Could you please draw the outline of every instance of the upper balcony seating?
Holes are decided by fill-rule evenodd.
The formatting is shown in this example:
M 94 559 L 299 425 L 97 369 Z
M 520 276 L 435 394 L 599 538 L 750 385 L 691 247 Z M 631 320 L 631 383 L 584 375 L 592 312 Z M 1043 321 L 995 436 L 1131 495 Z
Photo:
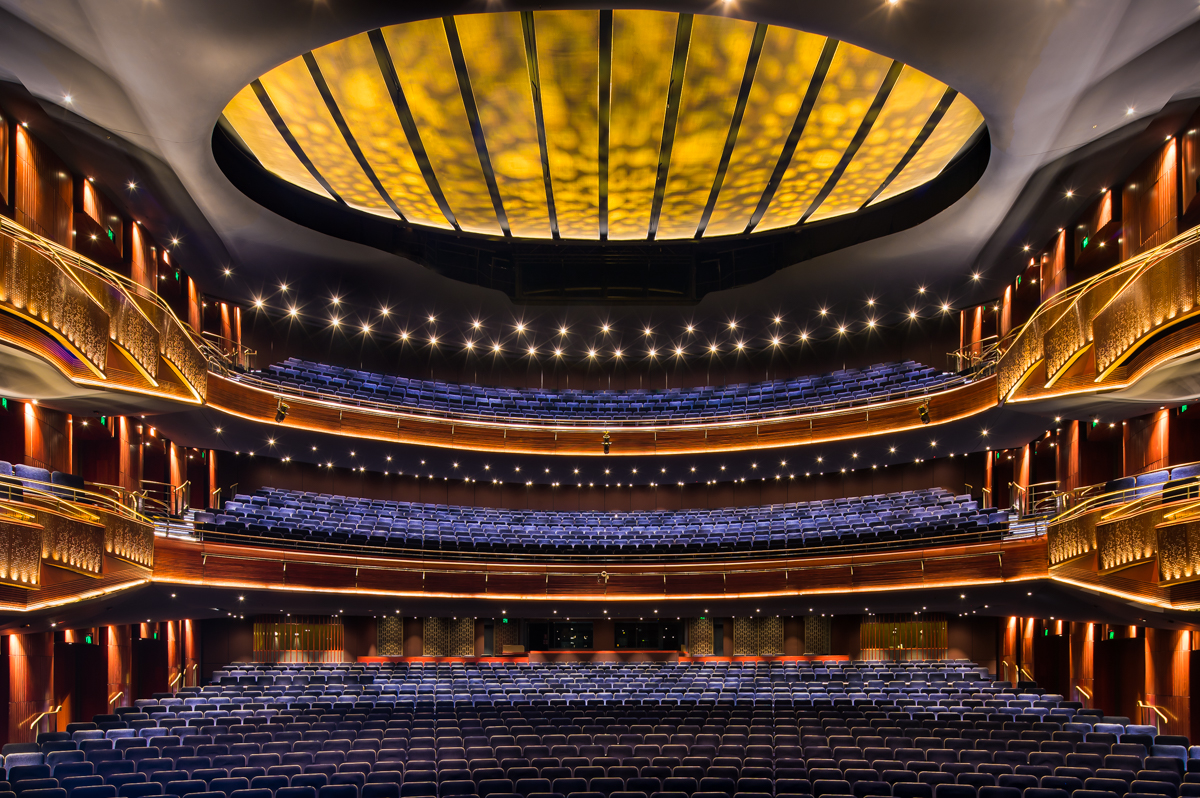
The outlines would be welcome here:
M 519 389 L 439 382 L 384 375 L 291 358 L 253 376 L 280 388 L 332 395 L 339 401 L 384 403 L 422 412 L 493 419 L 602 422 L 625 420 L 687 421 L 766 416 L 832 405 L 871 403 L 930 392 L 960 381 L 960 377 L 912 362 L 879 364 L 863 369 L 846 369 L 828 374 L 767 382 L 666 390 L 604 391 Z
M 941 535 L 979 533 L 1003 527 L 1008 513 L 983 511 L 969 495 L 956 496 L 944 489 L 934 488 L 883 495 L 754 507 L 622 513 L 529 511 L 386 501 L 263 488 L 253 496 L 238 495 L 225 504 L 224 513 L 197 515 L 200 527 L 214 532 L 207 537 L 217 540 L 222 532 L 259 538 L 264 545 L 317 543 L 374 545 L 451 551 L 562 554 L 656 554 L 752 550 L 915 540 Z
M 234 798 L 786 798 L 838 796 L 894 798 L 1108 798 L 1133 794 L 1186 798 L 1200 793 L 1188 740 L 1074 703 L 1025 681 L 1013 686 L 964 659 L 899 662 L 870 661 L 515 664 L 510 662 L 353 664 L 239 663 L 213 671 L 212 684 L 161 694 L 23 743 L 5 745 L 4 762 L 11 789 L 22 798 L 128 798 L 153 795 Z
M 1200 494 L 1200 464 L 1190 464 L 1111 480 L 1105 484 L 1102 494 L 1111 494 L 1103 503 L 1112 504 L 1141 499 L 1162 492 L 1162 502 L 1169 502 L 1197 498 Z

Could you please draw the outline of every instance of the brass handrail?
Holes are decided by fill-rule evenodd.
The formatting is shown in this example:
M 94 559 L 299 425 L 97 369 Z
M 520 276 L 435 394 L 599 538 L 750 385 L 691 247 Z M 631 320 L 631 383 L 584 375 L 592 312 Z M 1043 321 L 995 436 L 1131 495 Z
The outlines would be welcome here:
M 124 691 L 120 691 L 115 694 L 108 699 L 108 705 L 111 706 L 117 701 L 124 695 Z
M 28 727 L 30 730 L 34 729 L 41 720 L 45 717 L 58 714 L 64 708 L 60 705 L 52 710 L 45 711 L 37 715 Z
M 7 477 L 5 482 L 0 482 L 0 496 L 6 495 L 10 497 L 6 501 L 15 501 L 11 497 L 19 488 L 26 499 L 31 497 L 57 510 L 89 522 L 99 522 L 101 517 L 87 509 L 88 504 L 142 523 L 152 524 L 152 521 L 133 508 L 128 507 L 110 497 L 89 490 L 20 477 Z M 63 494 L 70 495 L 70 499 L 64 498 Z

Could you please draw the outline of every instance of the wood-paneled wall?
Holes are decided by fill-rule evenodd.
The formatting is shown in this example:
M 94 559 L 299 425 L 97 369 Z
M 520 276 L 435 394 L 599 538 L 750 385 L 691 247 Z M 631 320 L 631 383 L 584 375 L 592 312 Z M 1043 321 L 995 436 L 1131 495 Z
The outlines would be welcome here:
M 1177 198 L 1177 140 L 1172 138 L 1135 170 L 1122 187 L 1123 224 L 1122 259 L 1127 259 L 1168 241 L 1178 233 Z
M 1128 419 L 1123 425 L 1124 471 L 1125 475 L 1134 475 L 1167 467 L 1169 460 L 1169 431 L 1171 409 L 1163 409 L 1151 414 Z
M 25 429 L 25 441 L 24 464 L 68 473 L 73 473 L 72 452 L 72 421 L 70 415 L 44 406 L 28 403 L 24 405 Z
M 23 128 L 17 126 L 15 141 L 15 165 L 16 169 L 14 213 L 16 221 L 33 231 L 68 247 L 72 246 L 73 180 L 65 165 L 50 149 L 36 140 Z
M 13 634 L 5 637 L 8 647 L 7 658 L 9 674 L 7 742 L 35 742 L 38 730 L 29 728 L 37 715 L 53 708 L 53 681 L 54 637 L 52 633 Z M 39 728 L 43 731 L 54 730 L 55 724 L 53 720 L 42 720 Z

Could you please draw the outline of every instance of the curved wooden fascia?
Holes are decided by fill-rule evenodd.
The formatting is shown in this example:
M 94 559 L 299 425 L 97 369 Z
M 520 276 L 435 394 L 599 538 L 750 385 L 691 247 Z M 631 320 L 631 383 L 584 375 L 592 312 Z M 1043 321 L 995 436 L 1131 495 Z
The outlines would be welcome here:
M 946 391 L 871 405 L 768 419 L 730 421 L 699 424 L 624 427 L 616 425 L 558 426 L 492 423 L 471 419 L 432 418 L 403 412 L 390 412 L 264 390 L 210 374 L 207 405 L 217 410 L 250 421 L 358 438 L 470 451 L 585 456 L 601 456 L 600 435 L 607 430 L 613 437 L 612 455 L 693 454 L 779 448 L 888 434 L 924 427 L 917 408 L 928 402 L 932 426 L 947 423 L 984 412 L 998 404 L 994 375 Z M 289 405 L 288 417 L 279 425 L 274 419 L 280 397 Z
M 829 595 L 985 585 L 1041 579 L 1048 577 L 1045 536 L 1021 541 L 980 543 L 855 555 L 765 558 L 754 560 L 692 563 L 676 558 L 666 562 L 620 563 L 508 563 L 354 556 L 157 539 L 153 577 L 155 582 L 231 588 L 424 598 L 551 601 L 601 601 L 688 600 Z

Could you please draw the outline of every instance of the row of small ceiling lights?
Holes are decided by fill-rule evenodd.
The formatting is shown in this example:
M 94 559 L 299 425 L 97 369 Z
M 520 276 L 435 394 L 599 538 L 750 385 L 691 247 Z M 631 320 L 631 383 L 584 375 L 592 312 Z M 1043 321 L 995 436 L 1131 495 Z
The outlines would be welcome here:
M 509 353 L 533 357 L 567 357 L 567 344 L 573 337 L 592 338 L 579 352 L 586 359 L 635 357 L 681 357 L 691 354 L 747 353 L 759 349 L 763 351 L 858 333 L 870 333 L 884 326 L 886 311 L 873 297 L 864 301 L 870 315 L 864 321 L 849 321 L 828 307 L 818 308 L 813 324 L 788 330 L 791 325 L 780 313 L 768 320 L 761 341 L 756 341 L 748 332 L 752 325 L 745 320 L 730 319 L 721 323 L 724 339 L 697 340 L 704 335 L 700 323 L 688 322 L 672 335 L 646 323 L 634 335 L 648 347 L 644 351 L 622 346 L 623 334 L 611 323 L 601 322 L 592 329 L 573 328 L 562 322 L 550 330 L 536 328 L 533 322 L 520 319 L 504 324 L 490 324 L 476 318 L 457 335 L 437 328 L 438 316 L 432 312 L 423 319 L 401 327 L 392 308 L 386 306 L 354 316 L 341 296 L 330 297 L 330 316 L 305 313 L 299 305 L 288 300 L 289 286 L 282 283 L 277 292 L 287 307 L 278 307 L 259 297 L 254 300 L 253 309 L 269 315 L 273 313 L 288 321 L 315 321 L 350 334 L 390 336 L 402 344 L 498 356 Z M 912 322 L 949 313 L 954 309 L 947 301 L 909 306 L 897 320 Z M 926 287 L 917 288 L 917 303 L 929 301 Z M 397 325 L 385 334 L 386 324 Z M 232 269 L 225 269 L 226 276 L 232 276 Z M 980 275 L 974 274 L 971 279 L 978 282 Z M 661 338 L 668 338 L 668 343 L 659 343 Z
M 812 466 L 801 475 L 806 478 L 833 473 L 847 474 L 866 469 L 865 460 L 858 452 L 852 452 L 849 464 L 838 468 L 834 466 L 826 472 L 825 456 L 817 455 Z M 533 486 L 533 479 L 504 480 L 491 474 L 492 466 L 484 463 L 483 469 L 486 473 L 481 477 L 463 476 L 458 462 L 453 462 L 454 480 L 469 484 L 518 485 Z M 781 459 L 772 477 L 758 472 L 759 462 L 750 463 L 750 480 L 773 481 L 795 480 L 801 477 L 794 463 L 790 469 L 788 459 Z M 747 483 L 747 475 L 730 478 L 726 473 L 728 466 L 721 464 L 716 478 L 703 480 L 697 476 L 697 466 L 688 467 L 688 481 L 678 480 L 673 484 L 679 487 L 689 484 L 703 484 L 711 486 L 724 482 Z M 280 456 L 274 452 L 279 443 L 273 438 L 267 440 L 268 457 L 276 457 L 283 463 L 291 463 L 293 459 L 290 455 Z M 932 438 L 929 443 L 929 457 L 916 457 L 911 462 L 919 464 L 938 456 L 938 441 Z M 581 469 L 576 465 L 571 472 L 576 488 L 584 488 L 585 484 L 580 477 Z M 615 487 L 633 487 L 632 478 L 639 474 L 639 467 L 630 467 L 631 482 L 616 482 Z M 402 470 L 370 470 L 388 476 L 406 476 Z M 438 480 L 437 476 L 428 473 L 424 475 L 418 472 L 408 475 L 416 479 Z M 338 466 L 332 460 L 316 463 L 319 468 L 333 469 Z M 349 470 L 365 474 L 369 469 L 366 465 L 352 465 Z M 671 482 L 653 482 L 639 484 L 654 487 L 669 487 Z M 894 445 L 888 447 L 888 455 L 896 455 L 899 449 Z M 603 472 L 606 477 L 613 476 L 614 468 L 606 467 Z M 544 467 L 541 477 L 552 475 L 552 468 Z M 659 476 L 666 477 L 669 468 L 660 466 Z M 353 462 L 358 457 L 356 450 L 349 450 L 349 457 Z M 563 487 L 563 481 L 551 481 L 550 487 Z M 263 456 L 260 452 L 248 451 L 247 457 Z M 517 464 L 513 469 L 514 474 L 521 474 L 523 468 Z M 595 488 L 598 484 L 593 480 L 586 483 L 586 487 Z M 878 470 L 881 466 L 874 462 L 869 470 Z M 981 437 L 986 439 L 989 431 L 981 429 Z M 601 487 L 614 487 L 614 483 L 606 481 Z M 312 446 L 311 455 L 317 455 L 318 447 Z M 441 476 L 442 482 L 448 482 L 453 477 Z M 387 454 L 385 461 L 390 464 L 394 458 Z M 763 471 L 772 470 L 772 466 L 764 464 Z M 216 427 L 215 431 L 219 436 L 224 430 Z M 944 455 L 955 459 L 955 452 Z M 419 465 L 426 466 L 426 460 L 421 460 Z M 241 456 L 242 451 L 235 451 L 235 456 Z M 569 488 L 572 479 L 568 478 L 566 483 Z M 889 468 L 886 462 L 881 468 Z

